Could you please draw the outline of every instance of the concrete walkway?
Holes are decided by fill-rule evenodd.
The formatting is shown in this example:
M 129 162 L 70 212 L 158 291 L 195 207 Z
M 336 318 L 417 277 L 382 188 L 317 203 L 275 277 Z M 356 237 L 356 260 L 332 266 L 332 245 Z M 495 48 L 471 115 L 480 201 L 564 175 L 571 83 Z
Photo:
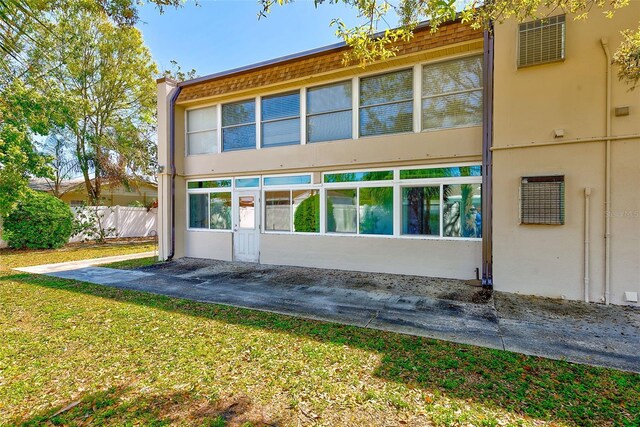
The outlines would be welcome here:
M 60 263 L 48 264 L 27 267 L 15 268 L 14 270 L 30 273 L 39 274 L 50 274 L 65 271 L 73 271 L 97 265 L 107 264 L 134 259 L 150 257 L 156 255 L 156 251 L 151 251 L 145 252 L 124 255 L 87 259 Z
M 33 272 L 105 285 L 210 303 L 217 303 L 296 316 L 422 336 L 592 365 L 608 367 L 640 373 L 640 309 L 569 302 L 499 293 L 488 294 L 462 281 L 394 275 L 364 273 L 186 259 L 135 270 L 120 270 L 88 266 L 72 269 L 49 266 Z

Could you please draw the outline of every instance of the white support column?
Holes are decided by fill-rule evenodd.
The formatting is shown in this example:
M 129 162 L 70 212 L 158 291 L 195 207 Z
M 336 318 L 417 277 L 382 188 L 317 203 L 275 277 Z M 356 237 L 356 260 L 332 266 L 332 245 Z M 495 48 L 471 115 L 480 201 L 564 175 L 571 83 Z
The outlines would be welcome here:
M 171 216 L 170 197 L 171 193 L 169 139 L 169 121 L 170 117 L 169 104 L 171 92 L 177 85 L 175 81 L 166 78 L 157 79 L 157 113 L 158 125 L 157 129 L 158 149 L 157 153 L 159 170 L 158 171 L 158 198 L 157 221 L 158 249 L 158 258 L 163 261 L 169 254 L 171 242 Z
M 307 108 L 306 101 L 306 89 L 301 87 L 300 92 L 300 140 L 302 145 L 305 145 L 307 141 L 306 130 L 306 112 Z
M 359 139 L 359 78 L 355 76 L 352 80 L 352 139 Z
M 258 95 L 255 99 L 255 112 L 256 134 L 256 149 L 261 149 L 261 134 L 262 130 L 261 125 L 261 99 Z
M 422 122 L 421 124 L 422 112 L 422 66 L 418 64 L 414 66 L 413 71 L 413 129 L 415 133 L 421 132 Z

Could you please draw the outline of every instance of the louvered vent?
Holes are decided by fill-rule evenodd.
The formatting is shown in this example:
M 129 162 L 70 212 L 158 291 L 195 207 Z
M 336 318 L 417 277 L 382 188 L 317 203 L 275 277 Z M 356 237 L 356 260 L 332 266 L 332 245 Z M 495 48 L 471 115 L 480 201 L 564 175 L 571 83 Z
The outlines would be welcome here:
M 541 176 L 539 177 L 523 177 L 521 181 L 520 202 L 520 220 L 521 224 L 532 224 L 563 225 L 565 221 L 564 188 L 564 176 Z
M 520 24 L 519 29 L 519 43 L 518 66 L 522 67 L 563 60 L 565 57 L 565 15 L 559 15 L 551 17 Z

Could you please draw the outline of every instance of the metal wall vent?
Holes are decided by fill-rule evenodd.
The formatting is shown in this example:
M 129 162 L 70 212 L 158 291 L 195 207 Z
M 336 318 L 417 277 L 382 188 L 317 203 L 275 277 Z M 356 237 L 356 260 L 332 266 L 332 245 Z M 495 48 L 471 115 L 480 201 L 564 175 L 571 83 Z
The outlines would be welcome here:
M 566 23 L 565 14 L 551 17 L 520 24 L 519 33 L 518 67 L 522 67 L 563 60 L 565 57 L 565 39 Z
M 536 177 L 524 177 L 521 179 L 520 198 L 520 224 L 528 224 L 562 225 L 565 223 L 564 182 L 564 176 L 540 176 Z

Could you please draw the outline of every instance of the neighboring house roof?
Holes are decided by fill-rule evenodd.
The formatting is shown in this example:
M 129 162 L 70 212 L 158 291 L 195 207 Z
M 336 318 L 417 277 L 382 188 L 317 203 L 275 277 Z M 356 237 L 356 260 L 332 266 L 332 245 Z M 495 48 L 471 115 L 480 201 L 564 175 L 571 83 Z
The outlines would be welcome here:
M 32 190 L 51 192 L 54 188 L 54 182 L 47 178 L 31 178 L 29 181 L 29 186 Z M 84 189 L 84 178 L 81 177 L 67 180 L 63 180 L 60 184 L 60 195 L 76 189 Z M 132 179 L 132 181 L 136 181 L 138 185 L 146 185 L 157 188 L 157 183 L 156 183 L 142 179 Z M 108 186 L 109 182 L 104 180 L 102 186 Z

